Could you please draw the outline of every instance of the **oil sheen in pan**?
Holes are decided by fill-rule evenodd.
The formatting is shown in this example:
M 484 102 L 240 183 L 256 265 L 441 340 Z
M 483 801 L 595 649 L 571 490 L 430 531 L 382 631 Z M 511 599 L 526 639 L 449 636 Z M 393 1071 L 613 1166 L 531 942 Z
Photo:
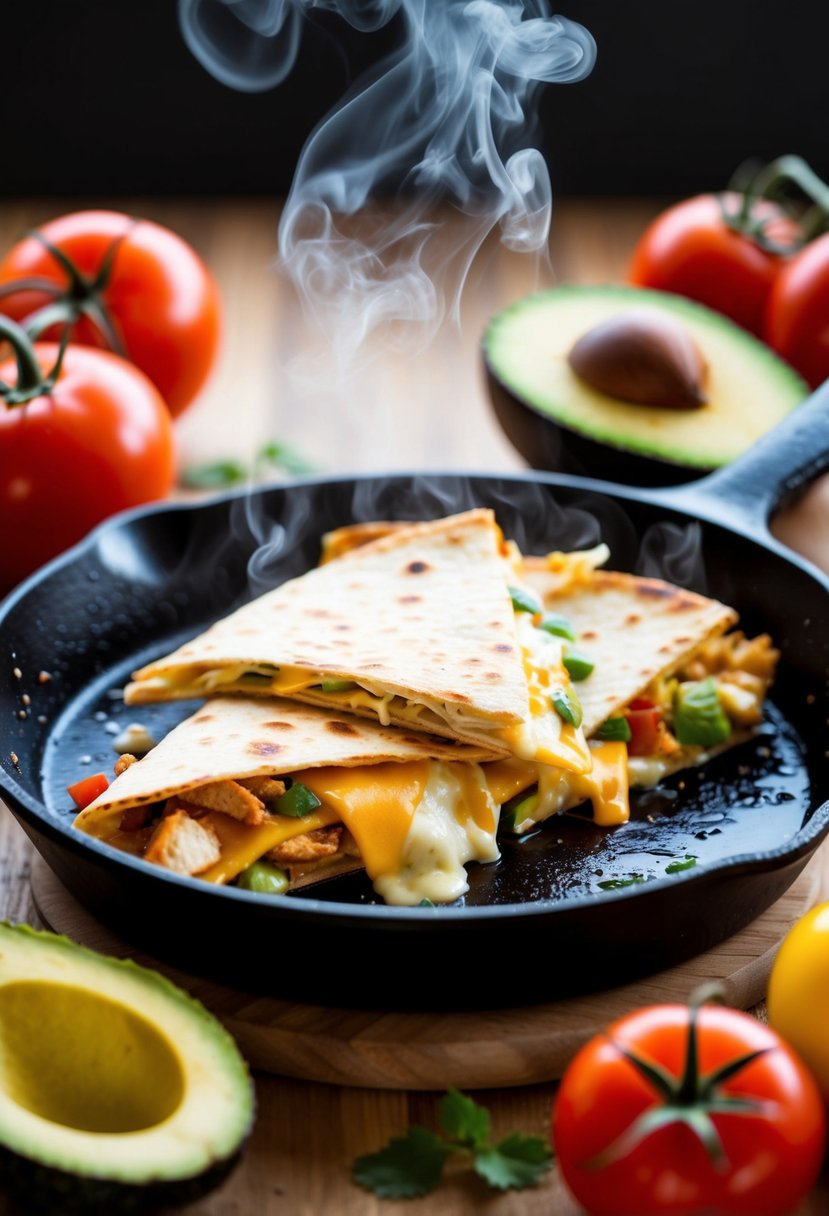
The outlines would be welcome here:
M 555 816 L 538 831 L 522 839 L 501 837 L 501 863 L 468 866 L 470 889 L 463 902 L 470 906 L 561 900 L 623 887 L 637 886 L 735 856 L 774 848 L 800 830 L 811 787 L 803 743 L 780 709 L 769 702 L 764 723 L 754 738 L 700 766 L 677 774 L 653 789 L 631 792 L 631 822 L 618 828 L 597 828 L 587 812 Z M 124 707 L 112 673 L 72 702 L 52 733 L 44 759 L 44 802 L 55 817 L 70 823 L 75 813 L 65 787 L 86 774 L 103 771 L 110 775 L 116 758 L 112 740 L 129 722 L 140 721 L 157 742 L 199 705 L 198 701 Z M 365 874 L 353 874 L 321 883 L 293 897 L 352 903 L 379 903 Z

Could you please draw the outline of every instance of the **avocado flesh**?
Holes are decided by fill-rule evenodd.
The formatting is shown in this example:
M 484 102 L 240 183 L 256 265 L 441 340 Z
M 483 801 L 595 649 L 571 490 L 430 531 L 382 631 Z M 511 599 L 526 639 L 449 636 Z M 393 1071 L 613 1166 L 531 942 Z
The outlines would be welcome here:
M 31 1197 L 31 1211 L 46 1206 L 42 1193 L 52 1183 L 68 1207 L 136 1207 L 138 1197 L 158 1203 L 205 1190 L 190 1184 L 214 1174 L 217 1182 L 235 1160 L 250 1129 L 253 1113 L 252 1090 L 246 1067 L 232 1038 L 205 1008 L 160 975 L 127 961 L 106 958 L 58 936 L 0 923 L 0 1146 L 6 1150 L 5 1171 L 20 1192 Z
M 719 314 L 683 298 L 666 293 L 614 286 L 590 287 L 571 286 L 552 289 L 521 300 L 492 319 L 484 339 L 485 356 L 491 373 L 509 393 L 560 424 L 591 438 L 625 450 L 700 469 L 713 469 L 734 459 L 808 396 L 808 387 L 794 371 L 763 344 Z M 684 326 L 708 364 L 707 404 L 698 409 L 682 410 L 644 406 L 614 398 L 593 389 L 573 374 L 566 357 L 577 339 L 591 329 L 630 308 L 662 308 Z

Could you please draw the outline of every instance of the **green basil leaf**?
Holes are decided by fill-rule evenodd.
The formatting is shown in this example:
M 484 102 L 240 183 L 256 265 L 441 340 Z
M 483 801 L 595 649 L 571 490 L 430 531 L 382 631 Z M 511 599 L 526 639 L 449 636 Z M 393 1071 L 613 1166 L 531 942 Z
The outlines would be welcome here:
M 492 1187 L 502 1190 L 511 1188 L 522 1189 L 535 1184 L 552 1166 L 552 1156 L 549 1145 L 541 1138 L 514 1133 L 503 1139 L 499 1144 L 475 1153 L 474 1169 Z
M 376 1153 L 361 1157 L 354 1164 L 353 1177 L 358 1184 L 382 1197 L 389 1198 L 408 1198 L 425 1195 L 434 1190 L 440 1180 L 446 1159 L 453 1150 L 435 1134 L 424 1127 L 415 1125 L 409 1128 L 405 1137 L 392 1139 L 385 1147 Z
M 482 1148 L 488 1140 L 490 1132 L 490 1116 L 488 1111 L 468 1096 L 451 1087 L 439 1103 L 439 1120 L 442 1130 L 457 1143 L 469 1148 Z

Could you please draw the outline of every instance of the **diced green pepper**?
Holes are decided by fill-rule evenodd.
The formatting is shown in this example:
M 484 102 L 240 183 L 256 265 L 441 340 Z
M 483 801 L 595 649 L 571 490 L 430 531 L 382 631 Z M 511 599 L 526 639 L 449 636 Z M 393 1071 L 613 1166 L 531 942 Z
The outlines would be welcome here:
M 564 654 L 562 661 L 565 668 L 574 682 L 584 681 L 592 672 L 595 665 L 592 660 L 578 650 L 571 650 Z
M 542 607 L 539 601 L 529 592 L 520 587 L 508 586 L 508 590 L 514 608 L 516 612 L 524 612 L 536 615 L 542 613 Z
M 320 685 L 321 689 L 324 693 L 336 693 L 352 689 L 356 686 L 354 680 L 330 678 L 322 680 Z
M 554 707 L 562 719 L 575 728 L 580 727 L 583 719 L 583 713 L 581 703 L 574 692 L 560 689 L 553 693 L 551 699 Z
M 269 895 L 280 895 L 289 889 L 289 879 L 284 871 L 263 861 L 253 863 L 241 872 L 236 881 L 237 886 L 246 890 Z
M 632 736 L 631 728 L 626 717 L 619 716 L 607 719 L 596 731 L 596 737 L 603 741 L 614 741 L 629 742 Z
M 532 817 L 538 805 L 538 796 L 537 792 L 528 793 L 525 791 L 503 804 L 498 825 L 505 830 L 515 832 L 518 826 L 527 819 Z
M 731 724 L 720 703 L 716 684 L 712 676 L 700 681 L 681 683 L 677 686 L 674 703 L 674 732 L 680 744 L 707 747 L 726 741 L 731 732 Z
M 279 814 L 295 817 L 303 817 L 321 806 L 321 801 L 310 789 L 301 783 L 296 782 L 280 797 L 273 803 L 275 811 Z
M 545 614 L 537 627 L 549 633 L 566 639 L 570 641 L 575 641 L 577 636 L 570 622 L 564 616 L 555 613 Z

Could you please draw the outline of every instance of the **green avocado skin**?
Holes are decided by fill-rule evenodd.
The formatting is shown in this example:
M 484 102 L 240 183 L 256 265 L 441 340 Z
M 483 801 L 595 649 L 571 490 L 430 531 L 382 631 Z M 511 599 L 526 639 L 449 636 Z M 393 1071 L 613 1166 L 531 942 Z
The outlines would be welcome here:
M 215 1164 L 194 1178 L 171 1181 L 151 1181 L 138 1185 L 82 1177 L 35 1162 L 6 1148 L 0 1148 L 0 1180 L 9 1193 L 16 1216 L 62 1216 L 73 1213 L 126 1215 L 130 1213 L 151 1212 L 195 1202 L 223 1183 L 239 1163 L 243 1152 L 243 1144 L 233 1156 Z
M 172 1001 L 195 1037 L 206 1034 L 220 1045 L 226 1083 L 231 1078 L 235 1105 L 234 1130 L 223 1150 L 197 1172 L 179 1177 L 154 1177 L 152 1162 L 148 1163 L 145 1176 L 125 1181 L 117 1178 L 97 1177 L 79 1167 L 77 1174 L 65 1163 L 49 1166 L 49 1141 L 40 1136 L 27 1155 L 27 1144 L 0 1144 L 0 1184 L 7 1192 L 13 1211 L 21 1216 L 62 1216 L 71 1213 L 110 1214 L 114 1216 L 132 1212 L 156 1212 L 198 1200 L 223 1182 L 238 1164 L 253 1127 L 255 1115 L 255 1091 L 246 1065 L 232 1037 L 200 1002 L 159 973 L 128 960 L 106 957 L 63 936 L 4 921 L 0 923 L 0 992 L 4 983 L 27 979 L 27 967 L 13 961 L 34 951 L 42 957 L 59 956 L 63 960 L 77 960 L 78 974 L 95 979 L 95 990 L 108 998 L 114 991 L 128 1008 L 142 1012 L 142 995 L 163 1002 L 157 1007 L 164 1013 L 164 1001 Z M 62 971 L 55 982 L 72 981 L 72 969 Z M 135 987 L 118 988 L 122 981 Z

